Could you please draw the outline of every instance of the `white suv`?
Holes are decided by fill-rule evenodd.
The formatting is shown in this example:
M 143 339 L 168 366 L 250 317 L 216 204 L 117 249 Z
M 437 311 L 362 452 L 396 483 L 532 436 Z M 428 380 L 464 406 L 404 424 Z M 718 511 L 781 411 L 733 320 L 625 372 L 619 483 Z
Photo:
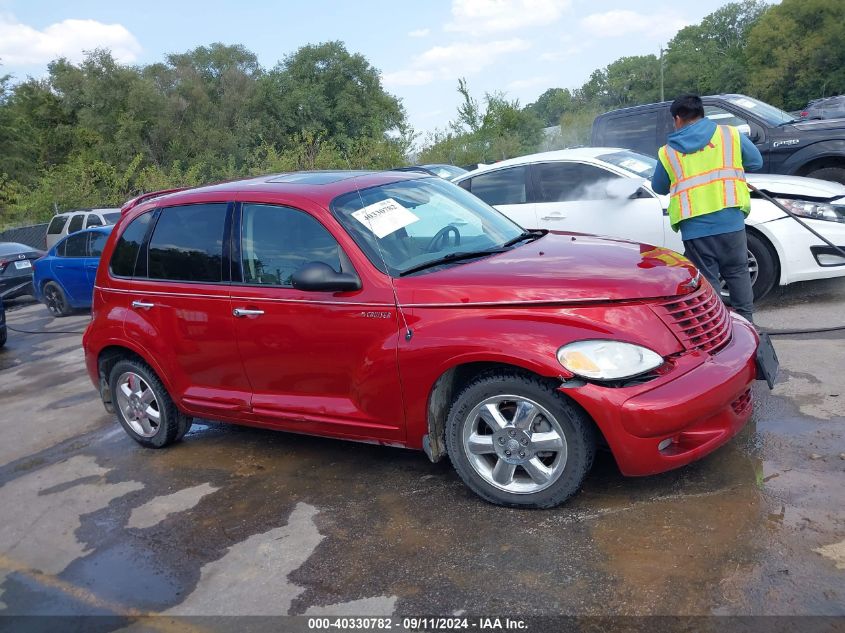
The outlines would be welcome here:
M 82 209 L 60 213 L 53 217 L 47 229 L 46 240 L 46 246 L 48 250 L 63 237 L 76 232 L 84 228 L 115 224 L 120 217 L 120 208 L 103 208 L 101 209 Z

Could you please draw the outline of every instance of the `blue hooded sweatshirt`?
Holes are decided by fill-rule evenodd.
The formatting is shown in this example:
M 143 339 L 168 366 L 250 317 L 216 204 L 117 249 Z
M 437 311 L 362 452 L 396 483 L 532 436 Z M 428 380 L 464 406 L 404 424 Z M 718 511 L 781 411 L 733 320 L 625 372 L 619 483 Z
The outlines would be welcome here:
M 679 225 L 682 239 L 687 240 L 739 231 L 743 229 L 745 216 L 739 208 L 731 207 L 711 213 L 682 220 Z M 716 130 L 716 123 L 706 117 L 686 126 L 668 135 L 667 143 L 670 147 L 682 153 L 687 154 L 700 150 L 709 142 Z M 740 134 L 742 163 L 745 171 L 756 171 L 762 167 L 763 161 L 760 152 L 749 138 Z M 660 194 L 668 194 L 670 190 L 670 178 L 662 163 L 658 161 L 651 181 L 653 190 Z

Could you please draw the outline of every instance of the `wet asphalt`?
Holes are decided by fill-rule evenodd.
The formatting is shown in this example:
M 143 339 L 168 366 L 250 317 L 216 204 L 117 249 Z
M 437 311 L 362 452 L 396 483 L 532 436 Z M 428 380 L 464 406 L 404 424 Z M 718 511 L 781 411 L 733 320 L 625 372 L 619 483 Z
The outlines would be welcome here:
M 559 509 L 539 511 L 510 510 L 488 505 L 463 486 L 446 461 L 434 465 L 418 452 L 198 421 L 182 443 L 165 450 L 148 450 L 135 444 L 103 408 L 84 371 L 79 333 L 89 320 L 85 312 L 54 320 L 42 305 L 18 301 L 7 312 L 10 326 L 52 334 L 11 333 L 0 357 L 0 541 L 0 615 L 274 615 L 297 614 L 398 615 L 483 613 L 521 615 L 845 615 L 845 331 L 775 338 L 783 372 L 773 392 L 758 383 L 754 418 L 735 440 L 700 462 L 670 473 L 636 480 L 622 477 L 609 454 L 600 454 L 581 494 Z M 759 307 L 758 324 L 778 330 L 845 325 L 845 280 L 806 283 L 779 290 Z M 124 626 L 103 618 L 98 628 L 109 631 Z

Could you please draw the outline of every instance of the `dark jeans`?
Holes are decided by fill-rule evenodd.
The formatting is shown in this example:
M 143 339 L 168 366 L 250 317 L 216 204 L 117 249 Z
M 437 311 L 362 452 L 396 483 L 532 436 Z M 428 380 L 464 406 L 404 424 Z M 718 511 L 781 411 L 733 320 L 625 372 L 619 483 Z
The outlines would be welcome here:
M 718 292 L 720 288 L 719 275 L 725 280 L 729 292 L 731 305 L 738 314 L 752 322 L 753 304 L 753 293 L 748 264 L 746 234 L 744 230 L 712 236 L 703 237 L 684 241 L 685 254 Z

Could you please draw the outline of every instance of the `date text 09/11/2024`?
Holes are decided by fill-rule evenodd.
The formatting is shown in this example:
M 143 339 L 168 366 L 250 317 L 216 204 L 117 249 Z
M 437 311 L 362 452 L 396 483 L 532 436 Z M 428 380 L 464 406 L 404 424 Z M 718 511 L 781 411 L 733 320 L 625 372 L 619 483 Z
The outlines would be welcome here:
M 330 618 L 308 618 L 308 629 L 317 631 L 334 629 L 353 630 L 389 630 L 412 631 L 455 630 L 476 630 L 483 631 L 506 630 L 524 630 L 528 628 L 526 622 L 520 619 L 492 617 L 469 618 L 465 617 L 405 617 L 401 618 L 357 617 L 340 617 Z

